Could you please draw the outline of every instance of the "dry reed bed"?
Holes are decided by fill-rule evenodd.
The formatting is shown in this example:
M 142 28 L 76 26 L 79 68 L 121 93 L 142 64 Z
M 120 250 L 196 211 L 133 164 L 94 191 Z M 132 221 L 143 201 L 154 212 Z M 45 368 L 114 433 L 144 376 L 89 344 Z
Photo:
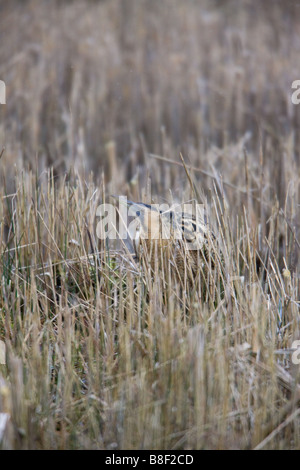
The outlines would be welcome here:
M 1 335 L 7 345 L 7 366 L 1 386 L 1 410 L 11 414 L 10 435 L 3 441 L 7 447 L 40 447 L 159 448 L 254 447 L 294 411 L 297 401 L 297 368 L 290 363 L 291 354 L 281 352 L 299 337 L 299 278 L 282 276 L 275 257 L 270 255 L 264 270 L 257 274 L 255 241 L 244 217 L 234 231 L 232 218 L 219 199 L 214 199 L 220 222 L 219 228 L 226 242 L 225 265 L 225 295 L 220 295 L 218 302 L 200 299 L 196 293 L 184 300 L 175 284 L 166 287 L 160 272 L 152 274 L 125 263 L 123 250 L 110 250 L 98 243 L 97 255 L 91 256 L 89 233 L 95 233 L 97 205 L 102 201 L 101 191 L 90 182 L 86 184 L 79 177 L 55 183 L 50 171 L 39 185 L 34 175 L 27 173 L 16 177 L 16 195 L 6 197 L 2 207 L 1 274 Z M 272 439 L 271 446 L 286 446 L 291 432 L 293 436 L 292 447 L 299 446 L 296 415 L 290 426 Z M 274 251 L 279 230 L 284 231 L 286 222 L 277 213 L 274 231 L 269 240 L 270 252 Z
M 259 3 L 227 1 L 221 8 L 208 2 L 150 1 L 112 2 L 75 1 L 68 4 L 14 1 L 2 8 L 0 22 L 7 44 L 0 44 L 0 78 L 6 81 L 8 92 L 7 106 L 0 108 L 0 145 L 6 147 L 0 162 L 1 183 L 0 192 L 0 340 L 6 342 L 6 365 L 0 365 L 0 412 L 11 416 L 0 446 L 10 448 L 188 449 L 193 448 L 299 448 L 299 366 L 291 364 L 291 351 L 283 351 L 299 338 L 299 106 L 293 106 L 288 96 L 296 73 L 299 27 L 297 8 L 276 1 L 271 11 Z M 194 195 L 178 155 L 181 150 L 202 203 L 206 203 L 215 229 L 223 241 L 225 256 L 224 293 L 219 291 L 219 299 L 201 299 L 197 293 L 183 295 L 176 283 L 167 287 L 161 273 L 152 273 L 131 262 L 121 244 L 101 244 L 96 236 L 96 207 L 111 194 L 127 194 L 130 199 L 158 202 L 189 201 Z

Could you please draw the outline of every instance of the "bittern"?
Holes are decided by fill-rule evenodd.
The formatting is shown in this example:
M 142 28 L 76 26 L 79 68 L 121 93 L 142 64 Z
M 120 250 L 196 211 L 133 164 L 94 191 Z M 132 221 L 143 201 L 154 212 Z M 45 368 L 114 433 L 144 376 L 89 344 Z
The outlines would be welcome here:
M 170 208 L 163 209 L 159 206 L 154 204 L 135 203 L 127 200 L 127 204 L 131 207 L 129 214 L 135 216 L 134 220 L 129 226 L 129 233 L 132 240 L 135 252 L 137 257 L 144 260 L 154 273 L 158 272 L 169 263 L 182 285 L 190 288 L 198 286 L 201 279 L 207 286 L 207 279 L 214 271 L 220 257 L 215 243 L 216 239 L 201 210 L 197 210 L 196 215 L 191 212 L 182 211 L 180 205 L 174 205 Z

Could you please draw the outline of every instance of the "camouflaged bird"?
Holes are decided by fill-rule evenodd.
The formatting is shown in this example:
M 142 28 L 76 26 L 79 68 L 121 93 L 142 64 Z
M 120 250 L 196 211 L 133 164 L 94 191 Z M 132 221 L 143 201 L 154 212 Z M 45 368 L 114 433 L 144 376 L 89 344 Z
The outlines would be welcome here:
M 205 218 L 203 212 L 198 210 L 196 216 L 191 212 L 182 211 L 180 205 L 174 205 L 161 210 L 162 206 L 126 201 L 130 209 L 129 214 L 135 217 L 134 222 L 130 224 L 128 231 L 137 257 L 142 260 L 156 273 L 170 263 L 181 284 L 190 288 L 197 287 L 200 281 L 207 285 L 207 279 L 214 272 L 216 265 L 220 266 L 220 256 L 217 249 L 215 236 Z

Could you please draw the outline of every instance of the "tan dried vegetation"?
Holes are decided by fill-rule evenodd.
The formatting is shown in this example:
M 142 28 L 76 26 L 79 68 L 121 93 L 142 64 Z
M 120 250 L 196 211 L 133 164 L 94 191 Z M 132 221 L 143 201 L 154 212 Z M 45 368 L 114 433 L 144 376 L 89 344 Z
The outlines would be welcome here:
M 299 340 L 299 182 L 300 106 L 291 104 L 291 82 L 299 78 L 299 10 L 295 3 L 275 1 L 270 9 L 266 2 L 229 1 L 131 0 L 50 2 L 13 0 L 1 3 L 0 77 L 7 85 L 7 104 L 0 107 L 0 146 L 5 148 L 0 159 L 0 335 L 1 347 L 0 386 L 1 448 L 40 449 L 161 449 L 300 448 L 299 365 L 291 363 L 293 340 Z M 136 260 L 122 243 L 102 242 L 96 237 L 97 207 L 112 194 L 127 195 L 130 200 L 150 203 L 197 201 L 205 204 L 223 255 L 214 261 L 214 273 L 209 262 L 205 274 L 208 289 L 202 290 L 204 279 L 192 288 L 188 282 L 177 282 L 168 264 L 148 263 L 145 255 Z M 183 256 L 183 272 L 188 273 L 190 262 Z

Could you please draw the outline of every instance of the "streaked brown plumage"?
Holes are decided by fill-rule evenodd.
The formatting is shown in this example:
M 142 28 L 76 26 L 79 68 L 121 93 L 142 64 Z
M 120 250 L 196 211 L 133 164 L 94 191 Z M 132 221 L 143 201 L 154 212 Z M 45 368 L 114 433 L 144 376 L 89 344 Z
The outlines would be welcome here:
M 197 217 L 190 213 L 180 211 L 180 206 L 163 211 L 155 206 L 127 201 L 128 206 L 134 206 L 134 212 L 136 216 L 135 225 L 131 228 L 130 233 L 136 254 L 141 259 L 142 257 L 155 273 L 163 267 L 168 267 L 168 263 L 170 263 L 177 277 L 184 286 L 192 287 L 197 286 L 201 279 L 206 278 L 208 272 L 213 272 L 216 262 L 215 237 L 209 225 L 205 220 L 203 214 L 197 212 Z

